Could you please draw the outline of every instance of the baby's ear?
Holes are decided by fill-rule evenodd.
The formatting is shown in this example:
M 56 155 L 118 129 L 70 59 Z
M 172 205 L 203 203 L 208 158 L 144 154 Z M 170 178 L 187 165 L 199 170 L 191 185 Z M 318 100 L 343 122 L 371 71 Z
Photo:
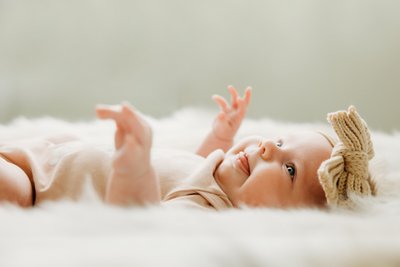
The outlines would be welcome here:
M 365 122 L 357 112 L 354 106 L 350 106 L 347 111 L 340 111 L 328 114 L 328 120 L 331 125 L 338 136 L 339 142 L 334 146 L 331 157 L 322 163 L 318 171 L 319 179 L 325 193 L 327 199 L 328 205 L 341 207 L 354 208 L 355 204 L 350 196 L 369 196 L 375 194 L 375 185 L 370 176 L 368 169 L 369 160 L 374 156 L 374 151 L 368 128 Z

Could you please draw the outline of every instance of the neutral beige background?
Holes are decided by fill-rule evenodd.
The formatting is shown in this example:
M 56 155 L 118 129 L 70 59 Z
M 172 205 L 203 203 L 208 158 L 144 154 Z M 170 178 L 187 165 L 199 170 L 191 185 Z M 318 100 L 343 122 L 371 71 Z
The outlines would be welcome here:
M 313 0 L 301 1 L 277 0 L 273 1 L 205 0 L 200 1 L 180 0 L 107 1 L 103 0 L 0 0 L 0 121 L 4 123 L 19 115 L 31 117 L 50 115 L 72 120 L 92 118 L 95 102 L 116 103 L 127 99 L 145 112 L 157 117 L 166 116 L 183 106 L 198 106 L 213 107 L 209 96 L 214 93 L 226 94 L 226 85 L 233 84 L 242 89 L 248 84 L 254 87 L 254 99 L 249 113 L 251 117 L 268 117 L 288 121 L 324 121 L 326 112 L 344 108 L 354 103 L 374 129 L 389 131 L 400 128 L 399 114 L 400 62 L 400 1 L 370 0 Z

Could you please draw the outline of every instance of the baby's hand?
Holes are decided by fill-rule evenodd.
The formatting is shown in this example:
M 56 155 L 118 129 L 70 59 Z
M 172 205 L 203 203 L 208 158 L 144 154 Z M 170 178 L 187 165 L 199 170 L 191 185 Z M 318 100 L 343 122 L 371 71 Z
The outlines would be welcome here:
M 232 141 L 237 132 L 246 113 L 248 105 L 249 105 L 251 96 L 251 88 L 247 86 L 243 97 L 238 96 L 236 89 L 232 86 L 228 86 L 228 89 L 231 95 L 231 106 L 229 106 L 226 100 L 222 96 L 216 95 L 212 96 L 213 100 L 217 103 L 221 110 L 217 116 L 214 122 L 213 127 L 213 132 L 216 137 L 222 140 L 227 141 Z
M 140 177 L 146 174 L 151 169 L 150 162 L 150 152 L 152 141 L 152 131 L 149 125 L 134 109 L 129 103 L 124 103 L 120 106 L 111 106 L 99 105 L 96 107 L 96 111 L 98 118 L 105 119 L 110 119 L 114 120 L 116 124 L 115 141 L 115 149 L 116 149 L 113 160 L 113 170 L 117 175 L 124 176 L 131 176 Z

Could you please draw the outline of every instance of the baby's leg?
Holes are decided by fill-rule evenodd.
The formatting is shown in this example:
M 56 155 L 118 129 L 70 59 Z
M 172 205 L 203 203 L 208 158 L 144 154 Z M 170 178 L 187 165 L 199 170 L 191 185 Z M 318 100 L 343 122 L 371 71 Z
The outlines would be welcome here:
M 26 174 L 21 168 L 14 164 L 0 157 L 0 201 L 3 201 L 15 203 L 23 207 L 28 207 L 33 205 L 32 197 L 32 186 L 30 180 Z
M 113 157 L 112 172 L 107 186 L 106 199 L 107 202 L 120 205 L 135 204 L 160 203 L 160 191 L 158 178 L 150 162 L 150 153 L 152 141 L 152 132 L 150 127 L 146 121 L 128 104 L 124 104 L 121 106 L 98 106 L 96 110 L 98 117 L 104 119 L 112 119 L 116 122 L 115 143 L 115 152 Z

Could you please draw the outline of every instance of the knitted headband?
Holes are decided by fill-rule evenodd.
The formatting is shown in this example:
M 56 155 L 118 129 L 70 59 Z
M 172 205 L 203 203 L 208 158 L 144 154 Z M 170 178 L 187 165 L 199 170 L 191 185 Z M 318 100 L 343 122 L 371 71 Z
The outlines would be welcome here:
M 319 181 L 325 193 L 328 205 L 347 208 L 355 208 L 355 203 L 351 197 L 352 195 L 363 196 L 375 195 L 375 185 L 370 176 L 368 169 L 369 160 L 374 156 L 374 152 L 369 131 L 365 122 L 359 115 L 354 106 L 350 106 L 347 111 L 340 111 L 328 114 L 328 122 L 330 123 L 337 135 L 339 140 L 334 144 L 331 157 L 323 162 L 318 170 Z
M 324 132 L 320 131 L 317 131 L 317 133 L 321 134 L 329 143 L 333 148 L 336 145 L 337 141 L 338 140 L 336 140 Z

